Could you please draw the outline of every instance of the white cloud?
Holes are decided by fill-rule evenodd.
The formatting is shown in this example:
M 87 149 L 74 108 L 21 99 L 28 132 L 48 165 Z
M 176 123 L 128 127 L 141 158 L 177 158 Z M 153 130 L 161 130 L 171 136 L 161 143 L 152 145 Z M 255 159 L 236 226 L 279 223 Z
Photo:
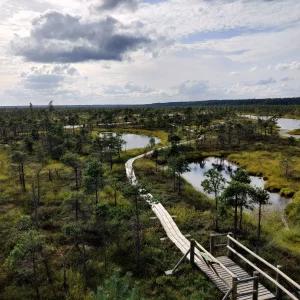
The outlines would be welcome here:
M 300 62 L 295 61 L 291 63 L 280 63 L 276 65 L 275 69 L 278 70 L 300 70 Z
M 102 90 L 104 94 L 117 95 L 132 95 L 143 94 L 156 93 L 160 93 L 149 87 L 143 87 L 135 84 L 131 82 L 127 82 L 124 86 L 114 85 L 103 86 Z
M 284 27 L 299 21 L 300 13 L 300 4 L 298 0 L 282 1 L 275 1 L 271 2 L 258 0 L 246 1 L 229 1 L 225 0 L 211 1 L 206 1 L 192 0 L 186 1 L 176 0 L 162 1 L 152 9 L 150 4 L 144 4 L 132 18 L 139 18 L 162 33 L 168 33 L 174 37 L 182 37 L 199 32 L 203 32 L 224 30 L 231 30 L 237 28 L 246 28 L 251 29 L 261 28 Z
M 299 49 L 298 43 L 295 43 L 295 36 L 300 36 L 300 26 L 290 28 L 277 32 L 267 32 L 251 34 L 247 34 L 225 39 L 214 39 L 183 46 L 186 48 L 196 51 L 205 51 L 216 52 L 224 56 L 233 61 L 240 62 L 255 62 L 273 58 Z
M 203 100 L 208 99 L 277 97 L 299 95 L 300 67 L 299 59 L 300 47 L 298 42 L 300 35 L 300 4 L 299 0 L 271 1 L 252 0 L 248 1 L 232 1 L 166 0 L 156 3 L 146 3 L 141 1 L 137 6 L 137 0 L 126 0 L 127 6 L 120 0 L 109 1 L 105 0 L 29 0 L 0 1 L 0 27 L 1 31 L 0 50 L 0 89 L 1 103 L 27 103 L 37 98 L 42 104 L 53 97 L 62 103 L 139 103 L 190 100 Z M 70 40 L 68 45 L 83 43 L 86 49 L 94 48 L 91 41 L 97 41 L 97 48 L 105 40 L 96 35 L 101 31 L 106 41 L 111 41 L 104 36 L 109 33 L 99 27 L 107 17 L 120 21 L 116 33 L 132 35 L 138 33 L 156 42 L 143 51 L 138 47 L 129 53 L 121 51 L 115 58 L 124 58 L 123 61 L 90 62 L 83 59 L 69 59 L 63 55 L 75 54 L 71 51 L 64 51 L 60 61 L 67 62 L 79 61 L 76 65 L 62 64 L 51 65 L 44 63 L 23 61 L 8 51 L 8 42 L 15 39 L 15 34 L 19 36 L 19 41 L 23 41 L 35 34 L 42 33 L 42 39 L 30 38 L 37 43 L 32 46 L 36 50 L 45 51 L 38 57 L 33 53 L 31 61 L 48 61 L 43 55 L 47 52 L 56 52 L 58 48 L 40 47 L 45 36 L 59 37 L 51 45 L 65 42 L 61 34 L 68 34 Z M 45 18 L 45 12 L 50 9 L 57 12 L 61 20 L 65 20 L 68 15 L 77 20 L 76 26 L 55 27 L 58 23 Z M 80 34 L 85 37 L 85 42 L 73 39 L 72 35 L 76 29 L 86 29 L 86 24 L 99 25 L 94 31 L 93 25 Z M 103 5 L 107 8 L 96 11 L 89 8 Z M 32 26 L 32 19 L 42 20 Z M 23 47 L 23 52 L 30 51 L 29 47 Z M 47 24 L 53 25 L 43 31 Z M 275 69 L 286 73 L 274 72 Z M 118 48 L 112 43 L 112 49 Z M 57 61 L 54 56 L 50 61 Z M 169 88 L 176 85 L 175 89 Z
M 229 73 L 228 76 L 236 76 L 240 75 L 240 73 L 235 71 L 233 71 Z

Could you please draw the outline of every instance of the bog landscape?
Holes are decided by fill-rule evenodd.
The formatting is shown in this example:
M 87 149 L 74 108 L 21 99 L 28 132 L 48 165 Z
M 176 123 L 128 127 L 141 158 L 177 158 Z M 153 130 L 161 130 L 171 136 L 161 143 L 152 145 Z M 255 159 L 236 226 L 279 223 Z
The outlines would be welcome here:
M 0 300 L 300 300 L 300 0 L 0 0 Z
M 181 103 L 181 105 L 113 107 L 57 107 L 51 102 L 45 107 L 4 108 L 0 109 L 1 135 L 0 203 L 1 207 L 0 284 L 0 299 L 222 299 L 227 292 L 230 298 L 245 292 L 245 299 L 271 299 L 288 296 L 287 291 L 297 299 L 297 284 L 300 280 L 300 182 L 299 141 L 300 107 L 297 99 L 247 100 L 247 105 L 233 105 L 235 101 Z M 255 279 L 251 274 L 258 268 L 258 294 L 252 293 Z M 237 291 L 232 292 L 233 280 L 237 281 Z M 286 274 L 288 281 L 280 274 L 278 280 L 278 270 Z M 248 285 L 238 282 L 248 277 Z M 265 261 L 272 265 L 274 269 L 266 265 Z M 285 290 L 278 289 L 277 282 Z

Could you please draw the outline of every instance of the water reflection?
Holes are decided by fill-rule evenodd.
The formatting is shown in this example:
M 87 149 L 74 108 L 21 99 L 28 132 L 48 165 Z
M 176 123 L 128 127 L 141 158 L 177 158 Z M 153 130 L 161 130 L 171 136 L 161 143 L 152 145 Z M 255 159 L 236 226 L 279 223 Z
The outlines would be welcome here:
M 150 136 L 140 135 L 136 134 L 124 133 L 126 134 L 122 134 L 122 138 L 126 143 L 122 148 L 123 150 L 127 150 L 146 147 L 149 143 Z M 99 136 L 102 137 L 105 135 L 116 135 L 116 133 L 112 132 L 102 132 L 104 133 L 100 133 Z M 155 144 L 159 143 L 160 141 L 161 140 L 155 137 L 154 136 L 155 142 Z
M 186 180 L 194 186 L 194 188 L 204 193 L 203 188 L 202 190 L 201 182 L 206 179 L 205 172 L 212 168 L 214 168 L 221 172 L 224 177 L 226 181 L 230 181 L 232 172 L 236 171 L 238 168 L 238 166 L 225 160 L 225 159 L 213 157 L 209 157 L 197 163 L 191 163 L 189 164 L 191 171 L 187 172 L 182 175 Z M 283 210 L 286 206 L 288 204 L 289 200 L 280 196 L 280 194 L 276 193 L 272 193 L 268 192 L 270 196 L 270 201 L 273 205 L 266 206 L 266 209 L 271 210 L 276 210 L 278 209 Z M 265 181 L 260 177 L 254 176 L 250 176 L 251 180 L 251 185 L 263 188 Z M 211 197 L 214 195 L 207 195 Z
M 278 118 L 277 120 L 277 124 L 280 128 L 280 132 L 279 130 L 280 135 L 289 137 L 292 136 L 298 139 L 300 139 L 300 136 L 298 135 L 291 135 L 286 132 L 288 132 L 294 129 L 300 129 L 300 120 L 291 119 L 285 118 Z M 246 115 L 242 115 L 242 116 L 254 119 L 258 119 L 259 118 L 263 119 L 267 119 L 270 117 L 264 116 L 260 116 Z

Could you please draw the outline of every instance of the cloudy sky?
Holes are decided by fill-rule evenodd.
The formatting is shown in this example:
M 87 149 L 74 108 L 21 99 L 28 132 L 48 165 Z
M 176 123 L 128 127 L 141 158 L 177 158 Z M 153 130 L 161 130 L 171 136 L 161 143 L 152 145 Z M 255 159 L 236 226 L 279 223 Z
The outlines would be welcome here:
M 0 0 L 0 105 L 46 104 L 52 100 L 57 104 L 131 104 L 176 101 L 255 98 L 300 96 L 300 0 L 114 0 Z

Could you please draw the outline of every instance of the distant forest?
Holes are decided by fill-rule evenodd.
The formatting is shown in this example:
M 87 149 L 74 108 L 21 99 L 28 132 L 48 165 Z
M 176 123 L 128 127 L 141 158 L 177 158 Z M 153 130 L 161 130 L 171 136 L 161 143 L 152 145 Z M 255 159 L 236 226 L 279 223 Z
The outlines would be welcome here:
M 146 106 L 158 107 L 156 106 L 213 106 L 226 106 L 224 105 L 232 106 L 255 105 L 255 106 L 260 105 L 299 105 L 300 103 L 300 97 L 295 97 L 291 98 L 277 98 L 255 99 L 250 99 L 228 100 L 215 100 L 199 101 L 179 102 L 157 103 L 151 104 Z
M 293 105 L 300 105 L 300 97 L 294 97 L 292 98 L 277 98 L 255 99 L 249 99 L 227 100 L 216 100 L 194 101 L 173 102 L 151 103 L 153 104 L 135 105 L 128 104 L 120 105 L 56 105 L 56 108 L 72 107 L 73 108 L 118 108 L 133 107 L 131 106 L 138 107 L 167 107 L 200 106 L 245 106 L 251 105 L 255 106 L 259 105 L 262 106 Z M 26 108 L 29 106 L 2 106 L 2 108 Z M 41 108 L 46 107 L 46 105 L 35 105 L 35 108 Z

